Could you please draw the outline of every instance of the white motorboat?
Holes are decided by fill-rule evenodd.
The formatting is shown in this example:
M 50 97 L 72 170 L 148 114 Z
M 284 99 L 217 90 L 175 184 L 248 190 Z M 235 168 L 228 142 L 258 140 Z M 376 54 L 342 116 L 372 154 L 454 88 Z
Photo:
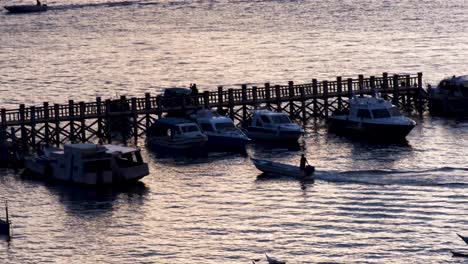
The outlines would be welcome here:
M 344 113 L 335 114 L 329 118 L 330 126 L 330 130 L 338 134 L 355 136 L 386 141 L 400 140 L 405 138 L 408 133 L 415 127 L 416 122 L 402 115 L 398 108 L 389 101 L 377 96 L 369 97 L 358 97 L 354 96 L 349 103 L 349 110 Z
M 246 129 L 248 137 L 255 140 L 263 140 L 281 142 L 296 142 L 304 132 L 303 128 L 297 124 L 291 121 L 287 114 L 279 112 L 275 112 L 268 110 L 254 110 L 252 114 L 252 118 L 248 122 Z
M 151 125 L 147 132 L 146 142 L 148 147 L 163 154 L 177 153 L 184 154 L 206 152 L 205 145 L 208 139 L 206 135 L 202 133 L 198 125 L 194 122 L 187 119 L 171 117 L 165 117 L 157 120 Z
M 314 173 L 315 169 L 314 167 L 309 165 L 305 167 L 305 170 L 300 170 L 300 167 L 298 166 L 287 164 L 260 159 L 251 158 L 252 161 L 256 168 L 266 174 L 282 176 L 286 176 L 303 179 L 309 177 Z
M 207 145 L 210 150 L 227 151 L 244 151 L 246 146 L 250 141 L 246 134 L 240 129 L 236 127 L 231 119 L 227 117 L 219 115 L 216 111 L 208 110 L 200 110 L 190 117 L 196 121 L 199 126 L 208 138 Z
M 432 115 L 449 116 L 468 117 L 468 75 L 464 76 L 455 76 L 448 78 L 443 79 L 436 88 L 432 89 L 428 89 L 429 97 L 429 110 Z
M 43 154 L 33 157 L 29 157 L 25 159 L 25 169 L 46 178 L 66 181 L 74 183 L 89 185 L 96 185 L 119 184 L 131 181 L 136 181 L 149 174 L 148 164 L 143 162 L 140 152 L 138 148 L 113 145 L 100 145 L 88 143 L 82 143 L 78 144 L 65 144 L 64 149 L 48 148 L 44 148 Z

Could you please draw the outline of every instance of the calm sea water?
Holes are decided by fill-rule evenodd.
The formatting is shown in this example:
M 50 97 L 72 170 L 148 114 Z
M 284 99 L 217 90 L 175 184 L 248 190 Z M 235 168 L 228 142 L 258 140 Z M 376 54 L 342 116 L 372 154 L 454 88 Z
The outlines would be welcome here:
M 0 200 L 8 199 L 13 223 L 13 238 L 9 243 L 0 239 L 0 261 L 5 263 L 251 263 L 249 259 L 260 258 L 266 252 L 292 263 L 464 263 L 463 259 L 452 258 L 449 249 L 468 250 L 468 246 L 455 236 L 457 232 L 468 235 L 468 164 L 468 121 L 434 118 L 426 116 L 416 117 L 419 125 L 408 135 L 408 144 L 380 145 L 354 141 L 329 134 L 321 121 L 309 124 L 299 150 L 253 145 L 248 148 L 249 155 L 296 164 L 303 151 L 318 169 L 315 183 L 302 183 L 287 178 L 263 179 L 246 156 L 218 154 L 201 159 L 159 158 L 144 150 L 145 158 L 150 164 L 151 175 L 135 185 L 104 190 L 85 189 L 24 179 L 13 170 L 1 170 L 0 175 Z M 0 14 L 0 107 L 15 108 L 19 103 L 40 104 L 44 101 L 91 100 L 96 96 L 158 94 L 164 87 L 181 86 L 197 83 L 201 90 L 212 90 L 218 85 L 229 86 L 269 82 L 282 85 L 290 80 L 300 83 L 310 82 L 311 78 L 332 79 L 336 76 L 377 75 L 385 71 L 392 73 L 424 73 L 424 82 L 433 83 L 447 75 L 468 73 L 468 1 L 285 1 L 98 1 L 73 0 L 69 1 L 49 1 L 50 11 L 40 14 L 16 15 Z M 19 2 L 2 1 L 2 5 Z

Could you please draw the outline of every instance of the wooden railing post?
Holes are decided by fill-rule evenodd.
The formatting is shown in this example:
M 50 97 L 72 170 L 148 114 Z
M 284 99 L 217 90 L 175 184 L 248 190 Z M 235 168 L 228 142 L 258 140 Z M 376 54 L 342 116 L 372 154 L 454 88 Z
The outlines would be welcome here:
M 71 143 L 75 143 L 75 135 L 74 118 L 75 120 L 74 113 L 74 102 L 73 100 L 69 100 L 68 108 L 69 110 L 69 119 L 70 117 L 69 126 L 69 133 Z
M 164 108 L 163 110 L 162 99 L 163 101 L 162 95 L 158 95 L 157 97 L 156 95 L 157 114 L 158 118 L 161 118 L 163 113 Z M 148 129 L 150 125 L 149 120 L 149 118 L 147 119 L 147 126 L 146 128 Z M 149 114 L 147 115 L 149 116 Z
M 30 132 L 31 142 L 31 146 L 34 151 L 36 150 L 36 131 L 35 127 L 36 123 L 36 110 L 35 106 L 31 106 L 30 109 Z
M 132 120 L 132 125 L 134 144 L 137 145 L 138 143 L 138 120 L 137 103 L 137 99 L 134 97 L 132 97 L 131 100 L 131 111 L 132 115 L 131 122 Z
M 394 76 L 393 74 L 393 97 L 392 102 L 394 105 L 398 105 L 399 101 L 399 77 L 396 73 Z
M 343 107 L 342 102 L 342 78 L 341 76 L 337 76 L 336 78 L 337 88 L 337 92 L 338 100 L 337 98 L 338 104 L 338 110 L 341 111 Z
M 270 109 L 271 105 L 270 103 L 271 97 L 270 83 L 266 83 L 264 84 L 265 88 L 265 99 L 267 108 Z
M 422 94 L 421 92 L 423 88 L 422 81 L 422 72 L 418 72 L 417 75 L 417 87 L 418 85 L 417 94 L 417 106 L 419 114 L 422 115 L 423 111 Z
M 241 86 L 241 90 L 242 108 L 242 122 L 240 123 L 244 123 L 247 119 L 247 86 L 246 84 L 242 84 Z
M 328 81 L 324 80 L 326 81 L 322 81 L 323 88 L 324 104 L 324 112 L 325 118 L 328 118 L 329 114 L 328 112 L 329 110 L 328 95 L 329 97 L 328 88 Z
M 80 141 L 84 143 L 85 142 L 87 141 L 86 135 L 86 131 L 85 114 L 85 104 L 82 100 L 80 103 L 79 101 L 79 108 L 80 114 L 79 112 L 80 124 Z
M 49 110 L 49 103 L 47 102 L 43 102 L 44 120 L 44 142 L 45 144 L 49 144 L 50 142 L 50 132 L 49 123 L 50 119 Z
M 61 132 L 60 123 L 60 105 L 58 104 L 54 104 L 54 122 L 55 124 L 54 139 L 56 147 L 60 147 L 61 141 L 60 136 Z
M 7 109 L 3 108 L 0 110 L 1 114 L 1 143 L 5 144 L 4 143 L 6 142 L 7 138 L 6 139 L 7 135 L 6 130 L 7 130 L 6 121 L 6 110 Z
M 223 86 L 218 86 L 218 105 L 217 109 L 218 113 L 221 113 L 222 112 L 223 98 Z
M 299 88 L 301 104 L 301 117 L 303 124 L 304 126 L 307 120 L 306 105 L 305 93 L 305 89 L 304 86 L 300 86 Z

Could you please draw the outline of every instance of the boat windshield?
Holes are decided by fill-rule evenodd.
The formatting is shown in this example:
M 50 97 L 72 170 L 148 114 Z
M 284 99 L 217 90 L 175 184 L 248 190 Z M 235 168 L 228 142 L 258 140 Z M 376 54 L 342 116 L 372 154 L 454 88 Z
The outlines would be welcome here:
M 382 109 L 376 109 L 372 110 L 373 117 L 376 118 L 387 118 L 391 117 L 391 116 L 388 110 L 384 108 Z
M 236 128 L 233 123 L 229 122 L 225 122 L 227 123 L 217 123 L 215 124 L 216 130 L 220 131 L 225 130 L 235 130 Z
M 195 132 L 199 132 L 199 130 L 197 126 L 195 125 L 185 125 L 187 126 L 183 126 L 181 127 L 182 133 Z
M 391 116 L 400 116 L 402 115 L 398 108 L 394 107 L 392 107 L 389 109 L 389 113 L 390 111 Z
M 271 118 L 272 122 L 278 124 L 282 124 L 291 123 L 291 121 L 288 116 L 284 115 L 275 115 L 271 116 Z

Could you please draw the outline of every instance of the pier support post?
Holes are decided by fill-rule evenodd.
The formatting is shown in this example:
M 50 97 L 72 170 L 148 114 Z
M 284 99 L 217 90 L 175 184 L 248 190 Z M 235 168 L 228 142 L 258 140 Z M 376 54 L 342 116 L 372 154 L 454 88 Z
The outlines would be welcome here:
M 247 86 L 246 84 L 242 84 L 241 89 L 242 107 L 242 123 L 244 123 L 247 119 L 247 107 L 246 103 L 247 99 Z
M 359 96 L 362 97 L 363 97 L 364 87 L 364 77 L 363 75 L 359 75 L 358 77 L 359 91 Z
M 150 97 L 150 93 L 145 93 L 145 126 L 147 131 L 151 123 L 150 122 L 150 112 L 151 106 Z M 158 111 L 161 111 L 158 106 Z
M 252 89 L 252 102 L 254 109 L 257 109 L 258 92 L 258 90 L 257 86 L 253 86 Z
M 80 125 L 81 127 L 79 131 L 80 131 L 80 141 L 84 143 L 85 142 L 87 141 L 86 135 L 86 131 L 85 114 L 85 104 L 82 100 L 80 103 L 79 101 L 79 109 L 80 113 L 79 115 L 80 121 Z
M 44 116 L 43 114 L 44 122 L 44 142 L 45 144 L 49 144 L 50 142 L 50 135 L 49 120 L 50 116 L 49 111 L 49 103 L 47 102 L 43 102 L 43 110 Z
M 418 86 L 417 93 L 417 108 L 419 115 L 422 115 L 423 111 L 422 94 L 422 88 L 423 90 L 422 81 L 422 72 L 418 72 L 417 77 L 417 88 Z
M 301 107 L 301 117 L 303 125 L 305 125 L 307 120 L 306 105 L 305 93 L 305 89 L 304 86 L 300 86 L 299 89 L 300 93 Z
M 128 135 L 130 131 L 129 118 L 129 106 L 125 94 L 120 97 L 119 107 L 118 111 L 120 112 L 119 115 L 114 118 L 113 119 L 118 122 L 116 122 L 118 126 L 119 128 L 120 126 L 120 133 L 122 137 L 123 145 L 127 146 Z
M 397 106 L 398 106 L 399 100 L 399 76 L 395 74 L 394 76 L 393 74 L 393 96 L 392 103 Z
M 325 118 L 328 118 L 329 114 L 329 109 L 328 96 L 329 96 L 328 89 L 328 81 L 324 80 L 325 81 L 322 81 L 323 88 L 323 92 L 324 108 L 324 112 Z
M 295 119 L 296 116 L 294 106 L 294 100 L 295 94 L 294 87 L 294 83 L 293 81 L 289 81 L 288 84 L 289 99 L 289 115 L 291 119 Z
M 6 110 L 7 109 L 3 108 L 0 110 L 1 114 L 1 127 L 0 136 L 1 144 L 5 144 L 6 142 L 7 136 L 6 115 Z
M 271 99 L 271 94 L 270 83 L 265 83 L 265 95 L 266 107 L 269 109 L 271 109 L 271 103 L 270 105 Z
M 61 132 L 60 123 L 60 105 L 58 104 L 54 104 L 54 115 L 55 131 L 54 135 L 55 137 L 54 142 L 55 140 L 55 145 L 56 147 L 60 147 L 61 141 L 60 136 Z
M 159 120 L 162 117 L 163 109 L 162 101 L 162 97 L 163 96 L 160 95 L 156 96 L 157 114 Z M 148 129 L 150 125 L 149 120 L 150 120 L 149 116 L 149 112 L 151 108 L 151 104 L 148 100 L 150 108 L 146 111 L 148 111 L 147 118 L 147 127 Z
M 341 76 L 337 76 L 336 79 L 337 88 L 337 92 L 338 100 L 337 98 L 338 106 L 338 111 L 340 111 L 341 112 L 343 107 L 342 98 L 342 78 Z
M 217 93 L 218 97 L 218 103 L 217 112 L 221 114 L 223 110 L 222 105 L 223 107 L 223 86 L 218 86 L 218 95 Z
M 70 117 L 69 126 L 69 138 L 71 142 L 71 143 L 75 143 L 75 133 L 74 118 L 75 120 L 74 113 L 74 102 L 73 100 L 69 100 L 68 108 L 69 112 L 69 119 Z
M 375 76 L 370 76 L 370 81 L 369 79 L 370 83 L 371 95 L 373 96 L 377 95 L 375 80 Z
M 210 109 L 210 92 L 208 91 L 204 91 L 203 94 L 204 108 L 206 109 Z
M 229 117 L 234 121 L 235 121 L 234 104 L 234 100 L 233 89 L 231 88 L 229 89 L 228 90 L 228 101 Z
M 317 79 L 312 79 L 312 86 L 313 104 L 313 114 L 314 118 L 318 117 L 318 105 L 317 101 L 318 91 L 318 84 Z
M 102 142 L 104 133 L 103 134 L 102 113 L 102 101 L 101 97 L 96 97 L 96 105 L 97 123 L 97 135 L 99 142 Z
M 277 112 L 281 112 L 282 108 L 281 107 L 281 92 L 280 88 L 281 89 L 279 85 L 275 85 L 275 96 L 276 106 L 277 104 L 276 110 Z
M 112 121 L 110 115 L 110 109 L 111 101 L 108 99 L 106 99 L 105 102 L 105 117 L 106 123 L 105 130 L 106 140 L 108 144 L 111 144 L 112 140 L 111 127 L 111 123 Z
M 388 99 L 388 95 L 387 92 L 388 94 L 389 85 L 388 78 L 388 74 L 387 72 L 383 72 L 382 75 L 382 79 L 383 77 L 382 82 L 383 97 L 386 101 Z
M 21 144 L 23 149 L 27 149 L 27 142 L 28 138 L 27 137 L 27 133 L 25 125 L 25 106 L 24 104 L 20 104 L 19 112 L 20 118 L 20 124 Z
M 31 106 L 30 109 L 30 134 L 31 146 L 34 151 L 36 150 L 36 127 L 35 129 L 36 121 L 36 110 L 35 106 Z
M 138 120 L 137 103 L 137 99 L 134 97 L 132 97 L 131 100 L 131 105 L 132 125 L 134 144 L 137 145 L 138 143 Z

